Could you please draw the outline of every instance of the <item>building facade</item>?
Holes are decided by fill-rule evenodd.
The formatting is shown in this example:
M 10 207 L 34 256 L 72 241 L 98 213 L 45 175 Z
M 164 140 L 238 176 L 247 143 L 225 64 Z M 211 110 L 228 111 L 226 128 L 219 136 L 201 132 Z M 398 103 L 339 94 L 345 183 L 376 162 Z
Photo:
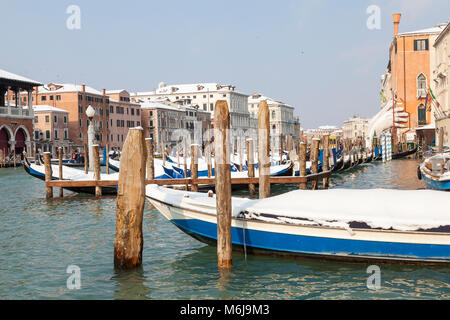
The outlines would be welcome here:
M 215 83 L 185 84 L 179 85 L 167 85 L 161 82 L 156 90 L 149 92 L 138 92 L 131 94 L 132 99 L 138 103 L 147 103 L 159 98 L 166 98 L 171 102 L 177 103 L 177 102 L 189 99 L 189 104 L 204 112 L 209 112 L 213 123 L 214 108 L 215 104 L 218 100 L 224 100 L 228 103 L 230 115 L 231 128 L 235 130 L 247 130 L 250 126 L 248 107 L 248 96 L 242 93 L 235 91 L 235 86 L 229 85 L 222 85 Z
M 69 138 L 73 143 L 74 148 L 79 149 L 88 143 L 87 136 L 87 131 L 89 123 L 86 113 L 86 109 L 90 105 L 95 109 L 95 116 L 93 117 L 95 133 L 95 143 L 104 147 L 108 142 L 108 134 L 107 127 L 109 104 L 109 98 L 106 94 L 105 89 L 99 91 L 83 84 L 82 85 L 70 84 L 61 84 L 51 83 L 46 86 L 40 87 L 39 90 L 34 92 L 33 96 L 34 100 L 34 105 L 47 105 L 64 110 L 68 112 L 68 122 Z
M 450 23 L 448 23 L 445 28 L 440 34 L 436 40 L 434 45 L 435 49 L 435 59 L 434 68 L 432 73 L 433 79 L 432 84 L 432 88 L 439 106 L 434 111 L 436 127 L 436 143 L 439 144 L 440 130 L 444 132 L 443 141 L 443 145 L 450 147 L 450 86 L 448 78 L 450 74 Z
M 344 122 L 342 130 L 343 130 L 343 138 L 346 139 L 353 140 L 360 139 L 363 141 L 365 140 L 366 132 L 367 132 L 369 119 L 362 118 L 358 116 L 355 115 Z
M 410 32 L 399 33 L 399 26 L 401 15 L 397 13 L 393 15 L 394 31 L 393 38 L 389 50 L 389 58 L 386 73 L 382 77 L 382 87 L 381 91 L 382 101 L 382 107 L 393 101 L 397 111 L 408 113 L 408 120 L 402 129 L 396 128 L 395 136 L 398 137 L 396 141 L 404 139 L 408 133 L 414 132 L 416 128 L 430 124 L 433 120 L 431 112 L 427 112 L 425 99 L 431 84 L 431 72 L 435 54 L 434 45 L 435 40 L 443 29 L 444 25 L 438 25 L 434 27 Z
M 57 154 L 57 149 L 62 146 L 64 154 L 69 154 L 72 144 L 69 138 L 69 129 L 68 124 L 69 112 L 65 110 L 46 105 L 39 105 L 37 106 L 33 106 L 34 116 L 34 140 L 38 149 L 40 148 L 43 152 L 51 152 L 55 157 Z
M 42 85 L 41 83 L 7 71 L 0 69 L 0 149 L 5 156 L 14 155 L 21 155 L 24 150 L 30 155 L 34 154 L 35 149 L 33 137 L 33 122 L 34 116 L 32 108 L 32 96 L 34 88 Z M 23 100 L 20 98 L 23 91 L 25 91 Z M 28 107 L 23 107 L 28 104 Z
M 271 143 L 274 144 L 279 140 L 280 135 L 286 136 L 290 135 L 295 139 L 299 139 L 300 127 L 299 119 L 294 116 L 294 107 L 291 106 L 283 102 L 275 100 L 257 93 L 256 93 L 248 97 L 248 109 L 257 126 L 258 107 L 260 102 L 264 100 L 267 102 L 269 109 L 269 120 Z
M 141 105 L 131 101 L 130 94 L 125 90 L 112 90 L 110 91 L 106 91 L 106 94 L 109 98 L 109 107 L 106 112 L 108 117 L 107 124 L 108 133 L 107 142 L 109 143 L 110 149 L 121 150 L 127 135 L 130 128 L 141 126 Z

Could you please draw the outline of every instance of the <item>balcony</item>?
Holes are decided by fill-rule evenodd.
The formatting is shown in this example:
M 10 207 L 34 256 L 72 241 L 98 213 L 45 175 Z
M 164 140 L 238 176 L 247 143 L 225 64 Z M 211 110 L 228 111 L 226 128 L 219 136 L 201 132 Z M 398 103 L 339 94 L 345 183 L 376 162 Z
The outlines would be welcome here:
M 34 115 L 27 109 L 24 109 L 20 107 L 19 108 L 15 107 L 0 106 L 0 117 L 20 118 L 27 119 L 32 119 Z

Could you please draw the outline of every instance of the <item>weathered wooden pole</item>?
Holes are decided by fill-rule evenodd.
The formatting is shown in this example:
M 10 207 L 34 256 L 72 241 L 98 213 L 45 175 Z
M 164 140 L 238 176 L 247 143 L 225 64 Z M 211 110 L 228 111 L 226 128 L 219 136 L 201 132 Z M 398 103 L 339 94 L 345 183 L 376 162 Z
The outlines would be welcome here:
M 59 147 L 58 150 L 58 156 L 59 174 L 59 180 L 63 180 L 63 173 L 62 156 L 62 147 Z M 63 196 L 63 187 L 60 187 L 59 192 L 59 197 L 62 198 Z
M 161 133 L 161 153 L 163 162 L 163 166 L 165 166 L 166 160 L 166 155 L 165 157 L 166 150 L 165 143 L 164 130 L 162 130 Z
M 243 170 L 244 161 L 243 152 L 243 142 L 241 137 L 238 137 L 238 143 L 239 153 L 240 169 L 239 171 L 242 172 Z
M 280 151 L 279 149 L 280 163 L 279 162 L 280 166 L 282 164 L 283 154 L 283 134 L 280 134 Z
M 304 176 L 305 178 L 307 174 L 306 167 L 307 146 L 307 144 L 305 142 L 300 142 L 299 151 L 299 176 Z M 301 183 L 300 184 L 300 189 L 302 190 L 306 190 L 307 188 L 307 182 L 303 182 Z
M 270 135 L 269 126 L 269 109 L 266 101 L 264 100 L 259 103 L 258 112 L 258 147 L 259 189 L 259 199 L 270 197 L 270 172 L 269 149 L 269 133 Z
M 311 173 L 313 174 L 318 173 L 318 165 L 319 149 L 319 145 L 320 139 L 316 138 L 313 138 L 312 142 L 311 151 Z M 311 182 L 311 186 L 312 190 L 317 190 L 318 184 L 318 180 L 314 178 Z
M 255 177 L 254 156 L 253 145 L 253 140 L 251 139 L 247 139 L 246 141 L 247 157 L 248 175 L 249 179 Z M 255 184 L 250 183 L 249 186 L 249 193 L 252 198 L 256 194 L 256 189 Z
M 106 173 L 109 174 L 109 144 L 106 144 L 106 158 L 105 162 L 106 166 Z
M 4 154 L 3 149 L 0 149 L 0 168 L 2 168 L 4 164 L 3 165 L 4 159 Z
M 191 147 L 191 168 L 190 166 L 191 173 L 191 177 L 192 181 L 191 190 L 193 192 L 198 192 L 198 183 L 197 185 L 196 181 L 198 178 L 198 145 L 196 144 L 192 144 Z
M 14 147 L 13 154 L 13 165 L 15 169 L 16 167 L 16 152 Z
M 142 225 L 145 200 L 145 183 L 146 161 L 147 158 L 143 130 L 142 128 L 130 128 L 123 147 L 118 185 L 116 220 L 116 230 L 114 244 L 114 266 L 118 269 L 130 269 L 142 265 L 143 240 Z
M 183 136 L 183 149 L 184 167 L 184 178 L 186 179 L 188 178 L 187 167 L 187 143 L 186 138 L 187 137 Z M 188 191 L 189 189 L 188 183 L 186 182 L 185 186 L 185 190 Z
M 211 143 L 210 130 L 208 127 L 207 133 L 207 137 L 208 141 L 206 146 L 207 154 L 207 163 L 208 173 L 208 177 L 210 177 L 213 175 L 212 172 L 212 161 L 211 156 L 212 150 Z
M 231 216 L 232 212 L 231 199 L 231 181 L 229 140 L 230 134 L 230 117 L 227 102 L 222 100 L 216 102 L 214 113 L 214 128 L 215 164 L 215 180 L 217 220 L 217 247 L 218 265 L 219 269 L 228 269 L 232 267 L 232 250 L 231 227 Z
M 44 152 L 43 156 L 44 158 L 45 175 L 46 189 L 46 198 L 48 199 L 52 199 L 53 197 L 53 187 L 47 186 L 47 182 L 50 182 L 52 179 L 52 174 L 51 157 L 51 153 L 49 152 Z
M 443 148 L 444 132 L 444 128 L 442 127 L 440 128 L 439 129 L 439 140 L 438 147 L 440 152 L 443 152 Z
M 154 179 L 154 168 L 153 149 L 153 143 L 152 138 L 145 138 L 146 152 L 147 154 L 146 165 L 147 179 Z
M 322 170 L 324 171 L 328 171 L 329 169 L 329 135 L 327 134 L 326 133 L 323 137 L 323 157 Z M 323 189 L 327 189 L 329 185 L 329 183 L 328 178 L 323 178 Z
M 94 162 L 94 180 L 96 181 L 100 181 L 101 179 L 100 171 L 99 152 L 99 145 L 93 145 L 92 147 Z M 96 186 L 95 189 L 95 196 L 98 197 L 102 196 L 102 193 L 101 186 Z
M 84 150 L 84 166 L 85 172 L 87 175 L 88 171 L 88 150 L 87 145 L 85 142 L 83 146 Z

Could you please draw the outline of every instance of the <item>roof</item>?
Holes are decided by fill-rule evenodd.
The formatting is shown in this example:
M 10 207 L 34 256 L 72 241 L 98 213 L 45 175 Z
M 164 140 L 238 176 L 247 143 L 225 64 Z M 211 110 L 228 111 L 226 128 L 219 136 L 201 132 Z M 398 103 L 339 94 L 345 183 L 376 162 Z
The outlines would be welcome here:
M 235 86 L 229 85 L 223 85 L 216 83 L 208 83 L 186 84 L 181 84 L 167 85 L 161 82 L 156 90 L 148 92 L 136 92 L 132 94 L 132 96 L 153 95 L 176 94 L 189 94 L 215 92 L 234 92 L 239 94 L 239 92 L 234 91 Z
M 33 107 L 32 107 L 34 112 L 57 112 L 70 113 L 66 110 L 62 109 L 47 105 L 33 105 Z M 28 106 L 24 106 L 23 108 L 28 110 Z
M 82 92 L 82 85 L 72 84 L 60 84 L 52 83 L 57 86 L 61 86 L 59 89 L 51 90 L 47 86 L 39 87 L 38 92 L 39 94 L 54 93 L 75 92 Z M 102 92 L 99 91 L 91 87 L 87 86 L 85 86 L 85 92 L 88 93 L 98 95 L 102 95 Z
M 154 108 L 170 110 L 175 111 L 181 111 L 183 112 L 185 110 L 182 110 L 181 106 L 178 107 L 165 104 L 157 102 L 151 102 L 153 101 L 149 102 L 148 102 L 141 105 L 141 109 L 145 110 L 146 109 L 154 109 Z
M 443 39 L 445 35 L 449 33 L 450 29 L 450 22 L 449 22 L 444 29 L 439 35 L 436 39 L 434 44 L 435 48 L 437 44 Z
M 34 80 L 9 72 L 2 69 L 0 69 L 0 78 L 8 80 L 18 81 L 21 82 L 25 82 L 34 85 L 41 86 L 42 84 Z
M 257 94 L 255 94 L 259 96 L 256 98 L 254 98 L 254 95 L 249 96 L 248 99 L 248 104 L 253 104 L 258 103 L 264 100 L 266 100 L 268 105 L 283 105 L 288 107 L 293 108 L 293 107 L 281 101 L 275 100 L 266 96 Z
M 397 34 L 400 36 L 406 36 L 424 34 L 439 34 L 445 28 L 446 24 L 440 24 L 433 27 L 419 30 L 401 33 Z

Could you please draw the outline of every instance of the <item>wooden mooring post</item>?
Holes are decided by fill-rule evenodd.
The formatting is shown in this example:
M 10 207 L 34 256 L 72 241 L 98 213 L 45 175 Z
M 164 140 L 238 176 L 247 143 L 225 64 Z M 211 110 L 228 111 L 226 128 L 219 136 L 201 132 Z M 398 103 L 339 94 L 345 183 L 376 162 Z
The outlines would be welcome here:
M 109 144 L 106 144 L 106 157 L 105 161 L 106 169 L 106 173 L 109 174 L 109 151 L 110 147 L 109 149 Z
M 188 153 L 187 145 L 187 141 L 185 136 L 183 136 L 183 153 L 184 163 L 183 167 L 184 171 L 184 178 L 186 179 L 188 178 L 187 173 L 187 151 Z M 188 191 L 189 189 L 189 187 L 187 182 L 186 181 L 185 190 Z
M 328 171 L 329 169 L 329 134 L 328 136 L 327 134 L 323 136 L 323 156 L 322 160 L 323 160 L 322 166 L 322 170 L 324 171 Z M 329 184 L 329 182 L 328 178 L 323 178 L 323 189 L 327 189 Z
M 196 144 L 192 144 L 191 147 L 191 164 L 190 168 L 191 172 L 191 177 L 193 181 L 191 185 L 191 191 L 194 192 L 198 192 L 198 184 L 194 181 L 198 179 L 198 147 L 200 147 Z
M 88 150 L 86 142 L 83 146 L 84 150 L 84 168 L 86 175 L 88 172 Z
M 311 173 L 315 175 L 318 171 L 318 167 L 319 149 L 319 145 L 320 139 L 316 138 L 312 138 L 311 153 Z M 317 190 L 318 184 L 318 183 L 317 179 L 314 179 L 311 183 L 311 189 L 313 190 Z
M 307 175 L 306 166 L 307 146 L 308 145 L 304 142 L 301 142 L 299 148 L 299 176 L 303 177 Z M 306 190 L 307 188 L 307 182 L 303 182 L 301 183 L 300 184 L 300 189 L 302 190 Z
M 246 141 L 247 159 L 248 173 L 248 177 L 251 178 L 255 177 L 254 153 L 253 148 L 253 140 L 251 139 L 247 139 Z M 254 196 L 256 192 L 256 188 L 255 184 L 249 183 L 249 193 L 252 198 Z
M 142 128 L 130 128 L 123 147 L 123 151 L 121 159 L 121 169 L 119 175 L 116 218 L 116 230 L 114 244 L 114 266 L 118 269 L 130 269 L 142 265 L 143 238 L 142 225 L 145 200 L 145 178 L 147 154 Z
M 99 145 L 93 145 L 92 148 L 94 160 L 94 180 L 96 181 L 100 181 L 101 179 L 100 169 L 99 152 Z M 96 186 L 95 189 L 95 196 L 97 197 L 101 197 L 102 195 L 102 191 L 101 186 Z
M 63 173 L 62 156 L 62 147 L 59 147 L 58 150 L 58 156 L 59 174 L 59 180 L 63 180 Z M 61 186 L 59 189 L 59 197 L 62 198 L 63 196 L 63 189 Z
M 231 216 L 232 212 L 231 199 L 231 180 L 229 140 L 230 118 L 228 106 L 226 101 L 220 100 L 216 102 L 214 113 L 215 161 L 215 180 L 217 223 L 217 245 L 218 269 L 230 269 L 232 265 Z
M 47 182 L 49 182 L 52 180 L 52 176 L 53 172 L 52 173 L 51 158 L 51 153 L 49 152 L 44 152 L 43 156 L 44 158 L 45 175 L 46 189 L 46 199 L 52 199 L 53 197 L 53 187 L 49 186 L 48 186 Z
M 270 197 L 270 174 L 269 143 L 270 139 L 269 114 L 269 109 L 266 101 L 264 100 L 259 103 L 258 110 L 258 152 L 259 174 L 259 199 Z
M 147 154 L 146 165 L 147 179 L 154 179 L 154 168 L 153 149 L 153 143 L 152 138 L 146 138 L 145 141 L 146 148 Z

